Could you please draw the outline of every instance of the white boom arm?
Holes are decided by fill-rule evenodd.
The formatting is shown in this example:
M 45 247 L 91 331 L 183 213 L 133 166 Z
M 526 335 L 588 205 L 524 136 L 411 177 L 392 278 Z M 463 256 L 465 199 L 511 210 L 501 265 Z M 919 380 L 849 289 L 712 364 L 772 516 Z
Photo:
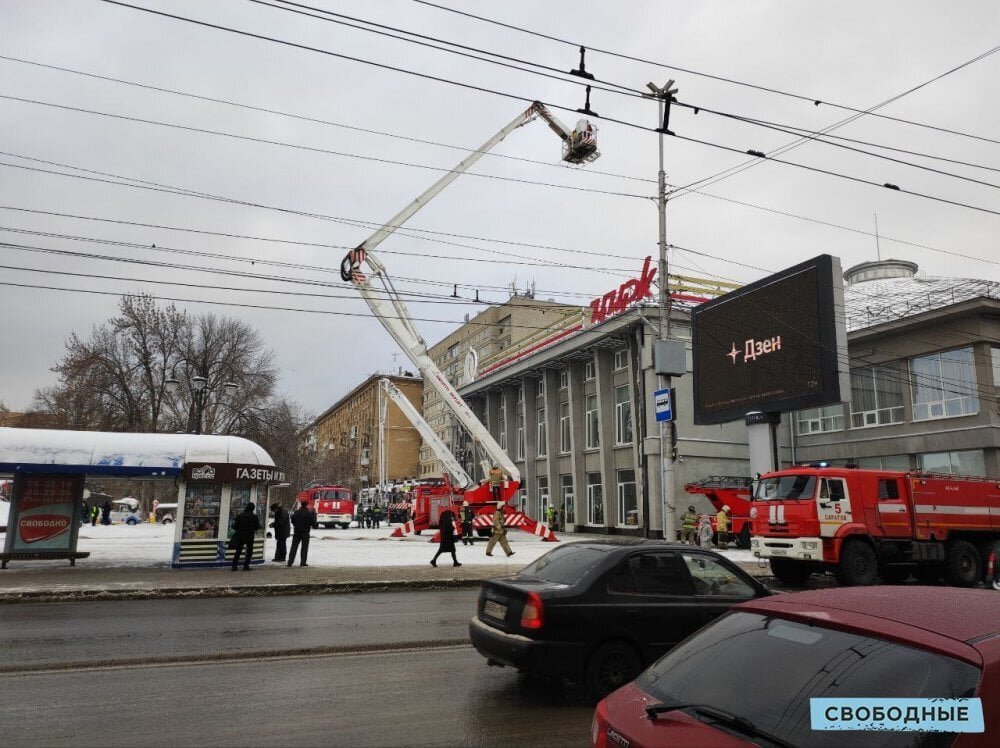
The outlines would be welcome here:
M 441 178 L 358 247 L 350 251 L 341 263 L 341 278 L 353 283 L 374 314 L 421 372 L 426 383 L 434 389 L 495 464 L 503 468 L 512 480 L 520 481 L 520 472 L 427 354 L 426 344 L 416 328 L 405 304 L 394 286 L 383 265 L 372 251 L 432 199 L 514 130 L 540 116 L 563 140 L 563 160 L 577 164 L 592 161 L 600 156 L 594 137 L 595 129 L 584 119 L 571 132 L 539 102 L 535 102 L 523 112 Z M 468 482 L 473 482 L 439 439 L 434 435 L 441 448 L 434 450 L 447 466 L 446 454 Z M 361 269 L 363 263 L 371 272 L 367 276 Z M 376 277 L 381 282 L 381 288 L 373 287 Z M 456 474 L 449 464 L 449 471 Z
M 388 379 L 382 378 L 379 382 L 382 389 L 396 404 L 421 435 L 424 440 L 442 462 L 454 479 L 454 484 L 457 488 L 464 489 L 474 484 L 474 480 L 467 473 L 451 452 L 405 395 Z

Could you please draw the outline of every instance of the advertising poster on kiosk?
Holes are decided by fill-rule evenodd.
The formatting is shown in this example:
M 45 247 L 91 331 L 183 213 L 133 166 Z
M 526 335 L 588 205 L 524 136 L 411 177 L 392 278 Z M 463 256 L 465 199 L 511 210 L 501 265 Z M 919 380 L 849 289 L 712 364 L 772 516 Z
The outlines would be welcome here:
M 15 475 L 12 503 L 5 552 L 17 552 L 58 553 L 76 550 L 82 507 L 83 475 L 19 474 Z

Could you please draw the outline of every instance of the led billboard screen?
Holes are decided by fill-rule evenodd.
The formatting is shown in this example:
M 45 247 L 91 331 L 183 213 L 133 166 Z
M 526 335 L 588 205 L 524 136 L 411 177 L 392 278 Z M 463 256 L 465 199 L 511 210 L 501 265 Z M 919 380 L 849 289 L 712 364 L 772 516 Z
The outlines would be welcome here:
M 712 424 L 741 419 L 751 411 L 778 412 L 820 406 L 842 401 L 849 391 L 844 317 L 843 281 L 838 258 L 822 255 L 694 308 L 692 315 L 693 340 L 694 416 L 695 424 Z

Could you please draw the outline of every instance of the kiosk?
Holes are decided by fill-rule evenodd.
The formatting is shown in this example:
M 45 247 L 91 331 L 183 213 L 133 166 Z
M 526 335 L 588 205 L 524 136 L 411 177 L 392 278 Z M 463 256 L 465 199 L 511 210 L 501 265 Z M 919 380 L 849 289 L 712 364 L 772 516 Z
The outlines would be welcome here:
M 80 476 L 73 483 L 72 497 L 65 499 L 74 510 L 66 512 L 73 517 L 82 501 L 83 476 L 140 477 L 178 482 L 178 503 L 170 565 L 176 568 L 230 565 L 233 552 L 227 548 L 232 518 L 253 500 L 262 523 L 254 549 L 254 563 L 264 562 L 264 538 L 268 509 L 268 486 L 284 482 L 284 476 L 264 449 L 249 440 L 232 436 L 172 434 L 115 433 L 6 428 L 0 427 L 0 475 L 36 476 L 36 480 L 62 481 L 69 476 Z M 67 547 L 62 552 L 75 551 L 77 520 L 66 521 Z M 9 532 L 16 535 L 19 496 L 15 493 Z

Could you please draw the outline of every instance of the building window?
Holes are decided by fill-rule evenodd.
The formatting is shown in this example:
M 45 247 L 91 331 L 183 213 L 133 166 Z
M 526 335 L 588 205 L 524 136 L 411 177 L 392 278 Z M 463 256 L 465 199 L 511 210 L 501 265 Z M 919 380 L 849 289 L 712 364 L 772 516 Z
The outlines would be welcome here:
M 853 370 L 851 374 L 852 397 L 851 408 L 851 428 L 861 428 L 903 422 L 903 389 L 901 368 L 898 363 L 889 364 Z
M 560 475 L 560 484 L 562 504 L 565 512 L 565 523 L 570 524 L 575 523 L 575 513 L 573 483 L 573 479 L 572 475 Z
M 972 346 L 964 348 L 911 359 L 911 374 L 913 405 L 913 417 L 915 421 L 975 414 L 979 412 L 979 403 L 973 351 Z
M 592 361 L 586 361 L 584 369 L 584 381 L 591 381 L 595 379 L 595 363 Z
M 603 490 L 600 473 L 587 473 L 587 482 L 588 524 L 597 525 L 604 525 Z
M 1000 389 L 1000 347 L 993 346 L 991 350 L 992 375 L 993 385 L 995 389 Z
M 986 474 L 984 450 L 960 451 L 921 454 L 917 456 L 919 468 L 923 472 L 973 476 L 982 476 Z
M 537 455 L 540 457 L 547 455 L 547 437 L 546 408 L 544 407 L 537 408 Z
M 618 509 L 619 513 L 618 520 L 619 525 L 638 526 L 637 496 L 634 470 L 617 470 Z
M 536 397 L 544 398 L 545 382 L 544 378 L 537 380 L 536 385 Z
M 507 439 L 506 426 L 505 409 L 503 406 L 503 399 L 501 399 L 501 407 L 498 413 L 498 443 L 502 451 L 507 452 Z
M 516 417 L 517 418 L 516 423 L 516 459 L 523 460 L 525 456 L 525 418 L 523 412 L 519 412 Z
M 524 390 L 523 386 L 518 386 L 516 392 L 517 397 L 516 398 L 517 403 L 524 403 Z
M 564 369 L 559 372 L 559 389 L 567 389 L 568 385 L 568 370 Z M 997 381 L 1000 382 L 1000 380 Z
M 560 453 L 565 454 L 570 453 L 572 448 L 570 412 L 570 406 L 568 402 L 562 402 L 560 405 Z
M 797 411 L 796 416 L 796 433 L 800 435 L 806 435 L 814 433 L 840 431 L 844 430 L 844 413 L 842 404 L 828 406 Z
M 537 494 L 539 498 L 539 519 L 544 520 L 547 516 L 546 511 L 550 503 L 550 499 L 548 481 L 548 477 L 538 477 L 537 482 Z
M 911 470 L 911 463 L 909 455 L 888 455 L 890 456 L 870 457 L 859 458 L 850 462 L 854 462 L 860 469 L 879 470 L 887 470 L 905 472 Z
M 615 388 L 616 408 L 616 444 L 621 445 L 632 443 L 633 438 L 632 419 L 632 411 L 628 384 Z
M 586 420 L 586 449 L 596 449 L 600 447 L 599 423 L 599 417 L 597 399 L 597 395 L 588 395 L 585 400 Z
M 617 371 L 627 369 L 628 365 L 628 349 L 624 348 L 615 352 L 614 357 L 614 369 Z

